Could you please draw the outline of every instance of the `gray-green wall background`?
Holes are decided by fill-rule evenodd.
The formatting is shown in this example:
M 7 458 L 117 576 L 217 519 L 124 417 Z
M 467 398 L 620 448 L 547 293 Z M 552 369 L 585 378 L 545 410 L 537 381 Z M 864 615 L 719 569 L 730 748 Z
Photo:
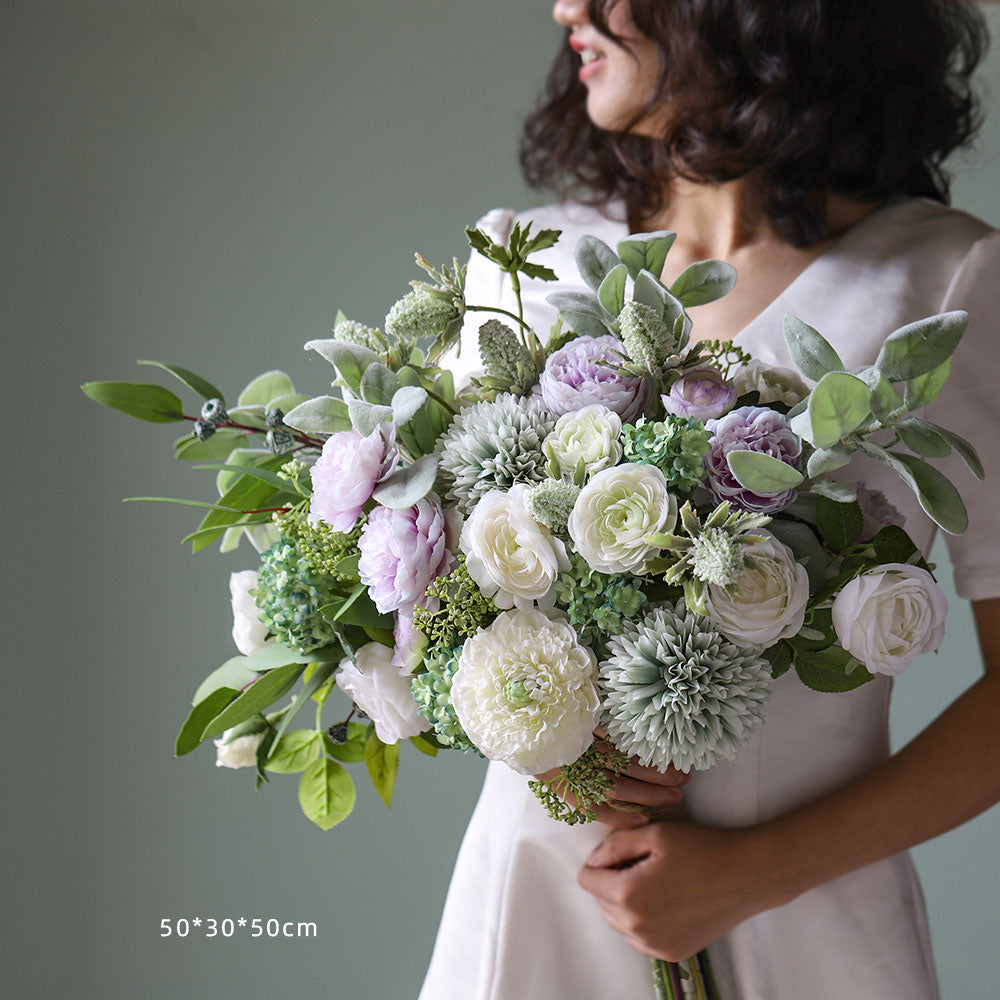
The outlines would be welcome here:
M 284 366 L 307 393 L 323 392 L 328 368 L 299 349 L 302 341 L 327 334 L 336 310 L 376 323 L 413 276 L 414 249 L 437 261 L 465 255 L 462 227 L 493 206 L 526 207 L 544 196 L 523 189 L 515 160 L 516 133 L 560 38 L 543 1 L 384 3 L 373 0 L 5 0 L 0 18 L 3 88 L 3 358 L 6 371 L 4 670 L 3 997 L 143 1000 L 264 998 L 274 994 L 408 1000 L 416 995 L 465 820 L 474 803 L 482 768 L 467 759 L 405 755 L 391 815 L 363 783 L 355 816 L 326 834 L 298 814 L 295 777 L 279 777 L 258 793 L 248 773 L 215 769 L 211 747 L 173 761 L 171 743 L 201 676 L 231 654 L 227 574 L 254 565 L 250 553 L 192 556 L 176 542 L 198 521 L 195 511 L 118 502 L 126 495 L 207 496 L 208 482 L 170 457 L 174 428 L 135 423 L 85 401 L 77 386 L 90 378 L 149 378 L 133 361 L 152 357 L 192 366 L 232 394 L 261 369 Z M 997 811 L 919 850 L 946 998 L 995 995 L 999 819 Z M 897 743 L 905 740 L 979 673 L 968 608 L 955 600 L 946 648 L 915 666 L 899 683 L 894 719 Z M 990 116 L 979 156 L 959 160 L 955 202 L 995 223 L 1000 222 L 1000 58 L 995 50 L 982 75 Z M 318 939 L 159 939 L 160 919 L 197 916 L 316 921 Z M 944 769 L 975 769 L 976 761 L 944 760 Z M 989 18 L 1000 36 L 1000 7 Z

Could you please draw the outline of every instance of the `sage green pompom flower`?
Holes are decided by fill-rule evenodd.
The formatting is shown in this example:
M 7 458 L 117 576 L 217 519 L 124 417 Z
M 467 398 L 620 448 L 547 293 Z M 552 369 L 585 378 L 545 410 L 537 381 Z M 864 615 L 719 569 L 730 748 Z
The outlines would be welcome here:
M 262 619 L 270 631 L 286 645 L 305 653 L 329 644 L 336 638 L 331 626 L 319 612 L 320 608 L 336 599 L 337 593 L 331 589 L 330 583 L 299 550 L 292 538 L 283 534 L 277 543 L 261 556 L 259 581 L 252 592 Z
M 652 609 L 639 623 L 625 622 L 622 633 L 608 640 L 609 656 L 599 664 L 600 682 L 606 692 L 607 719 L 605 724 L 611 741 L 617 749 L 663 771 L 672 765 L 681 770 L 706 769 L 719 759 L 730 760 L 764 721 L 764 709 L 770 697 L 770 664 L 758 654 L 741 648 L 724 637 L 707 619 L 686 611 L 683 600 Z

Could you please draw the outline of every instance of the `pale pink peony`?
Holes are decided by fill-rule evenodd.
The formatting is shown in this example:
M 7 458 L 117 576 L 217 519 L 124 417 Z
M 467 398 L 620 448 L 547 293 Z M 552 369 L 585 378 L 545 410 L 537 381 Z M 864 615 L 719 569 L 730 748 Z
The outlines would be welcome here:
M 311 470 L 313 493 L 310 504 L 311 515 L 329 524 L 336 531 L 347 534 L 355 526 L 365 504 L 371 497 L 378 482 L 394 470 L 399 458 L 394 447 L 394 431 L 390 426 L 376 428 L 367 438 L 353 429 L 333 434 L 325 443 L 320 456 Z

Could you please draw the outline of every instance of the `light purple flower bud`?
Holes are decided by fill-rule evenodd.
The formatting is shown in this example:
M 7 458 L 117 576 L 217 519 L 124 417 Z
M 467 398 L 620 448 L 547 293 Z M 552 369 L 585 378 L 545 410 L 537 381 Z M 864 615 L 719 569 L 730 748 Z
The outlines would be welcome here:
M 673 383 L 668 393 L 661 396 L 661 400 L 666 411 L 677 416 L 687 418 L 691 417 L 703 420 L 720 418 L 732 409 L 737 399 L 737 394 L 734 388 L 725 382 L 720 372 L 710 367 L 691 371 L 683 375 Z
M 597 338 L 585 336 L 576 338 L 549 356 L 539 380 L 539 386 L 546 408 L 557 417 L 593 404 L 602 404 L 619 415 L 624 422 L 633 422 L 642 415 L 649 404 L 651 396 L 649 383 L 647 379 L 621 375 L 601 361 L 620 364 L 625 351 L 623 343 L 614 336 L 606 335 Z
M 412 607 L 422 599 L 428 587 L 451 557 L 446 545 L 446 523 L 440 504 L 435 499 L 429 497 L 402 511 L 379 506 L 372 511 L 359 539 L 359 579 L 368 587 L 370 596 L 381 613 Z
M 310 504 L 311 515 L 331 525 L 336 532 L 347 533 L 353 529 L 365 503 L 370 499 L 377 483 L 394 470 L 398 462 L 394 430 L 390 425 L 377 428 L 366 438 L 354 429 L 333 434 L 325 443 L 321 454 L 311 470 L 313 493 Z
M 790 429 L 784 415 L 765 407 L 744 406 L 732 411 L 724 417 L 706 421 L 706 429 L 713 435 L 705 461 L 707 472 L 706 484 L 718 502 L 729 500 L 734 506 L 749 512 L 773 514 L 785 508 L 794 500 L 796 493 L 794 488 L 774 493 L 757 494 L 742 486 L 730 471 L 726 458 L 728 451 L 743 450 L 764 453 L 780 460 L 798 470 L 802 445 L 801 439 Z

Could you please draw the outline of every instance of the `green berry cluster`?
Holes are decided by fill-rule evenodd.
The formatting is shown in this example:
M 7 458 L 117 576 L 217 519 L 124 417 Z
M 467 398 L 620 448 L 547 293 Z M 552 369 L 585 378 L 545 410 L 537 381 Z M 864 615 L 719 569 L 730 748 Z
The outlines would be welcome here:
M 711 435 L 705 428 L 704 422 L 696 418 L 684 418 L 668 413 L 663 421 L 648 421 L 643 416 L 634 425 L 625 424 L 622 431 L 624 457 L 626 461 L 657 466 L 663 473 L 669 486 L 677 492 L 690 493 L 703 482 L 706 472 L 703 463 L 704 455 L 709 451 Z
M 595 742 L 577 761 L 561 768 L 559 776 L 549 781 L 530 781 L 528 785 L 550 817 L 572 825 L 590 822 L 597 818 L 597 808 L 608 801 L 612 774 L 621 774 L 631 763 L 627 755 L 606 744 Z
M 426 592 L 426 597 L 436 599 L 439 606 L 436 611 L 417 606 L 414 611 L 414 626 L 425 635 L 431 646 L 457 646 L 476 632 L 499 611 L 491 600 L 482 594 L 478 586 L 468 573 L 464 557 L 460 556 L 454 569 L 445 576 L 436 578 Z
M 357 544 L 365 521 L 362 517 L 349 534 L 339 533 L 326 523 L 316 519 L 312 523 L 308 520 L 304 509 L 295 508 L 289 511 L 276 514 L 274 520 L 283 536 L 292 541 L 301 557 L 317 575 L 353 586 L 357 581 L 356 566 L 344 563 L 348 558 L 357 554 Z

